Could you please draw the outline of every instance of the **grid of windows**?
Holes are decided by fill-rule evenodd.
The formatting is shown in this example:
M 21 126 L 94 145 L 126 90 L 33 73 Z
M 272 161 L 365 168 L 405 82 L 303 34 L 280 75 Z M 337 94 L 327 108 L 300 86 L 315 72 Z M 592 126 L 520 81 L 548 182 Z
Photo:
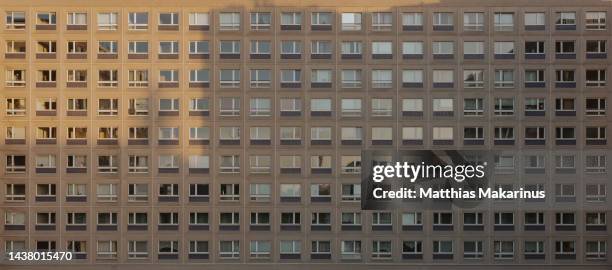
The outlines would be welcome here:
M 609 211 L 515 211 L 514 207 L 495 212 L 393 211 L 360 211 L 361 149 L 473 148 L 510 150 L 495 157 L 495 168 L 501 182 L 493 185 L 548 191 L 547 202 L 606 205 L 609 186 L 608 101 L 608 5 L 590 2 L 587 9 L 542 10 L 525 5 L 509 11 L 486 6 L 455 9 L 395 7 L 386 11 L 346 11 L 340 8 L 248 9 L 149 9 L 110 7 L 60 11 L 14 5 L 0 10 L 3 78 L 0 88 L 1 165 L 4 232 L 0 251 L 71 249 L 79 260 L 249 261 L 253 259 L 272 261 L 441 261 L 489 258 L 494 261 L 522 259 L 558 263 L 567 260 L 606 264 L 609 237 L 595 232 L 605 232 Z M 455 237 L 454 232 L 490 230 L 555 232 L 555 237 Z M 63 231 L 115 232 L 109 237 L 79 238 Z M 417 230 L 451 231 L 428 239 L 404 232 Z M 520 203 L 543 208 L 542 202 L 525 200 Z M 44 234 L 58 234 L 53 240 L 40 236 Z M 160 32 L 159 38 L 150 38 L 152 31 Z M 589 237 L 573 237 L 584 230 Z M 520 174 L 518 183 L 507 177 Z

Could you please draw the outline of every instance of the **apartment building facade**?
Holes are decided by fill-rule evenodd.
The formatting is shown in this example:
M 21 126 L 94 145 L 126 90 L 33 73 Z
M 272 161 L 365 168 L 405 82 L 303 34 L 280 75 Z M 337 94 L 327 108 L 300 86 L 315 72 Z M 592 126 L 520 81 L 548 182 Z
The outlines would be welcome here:
M 420 265 L 440 266 L 458 264 L 488 267 L 515 265 L 609 267 L 610 175 L 611 148 L 606 134 L 610 125 L 610 38 L 612 2 L 490 1 L 407 1 L 271 2 L 231 1 L 208 3 L 193 1 L 77 2 L 1 1 L 0 14 L 5 18 L 0 25 L 0 76 L 5 75 L 0 88 L 0 196 L 0 251 L 72 251 L 75 259 L 65 264 L 175 264 L 332 265 L 337 268 Z M 361 154 L 365 149 L 397 150 L 422 149 L 496 150 L 494 187 L 547 190 L 546 200 L 491 200 L 476 208 L 436 210 L 412 209 L 369 211 L 360 210 Z M 3 259 L 0 264 L 19 264 Z

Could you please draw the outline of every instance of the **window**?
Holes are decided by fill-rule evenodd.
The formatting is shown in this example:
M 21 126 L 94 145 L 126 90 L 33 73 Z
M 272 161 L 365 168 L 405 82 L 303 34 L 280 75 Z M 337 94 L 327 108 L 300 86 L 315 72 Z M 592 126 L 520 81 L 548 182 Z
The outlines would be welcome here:
M 556 41 L 555 43 L 556 53 L 559 54 L 575 54 L 575 41 Z
M 495 115 L 502 116 L 514 115 L 514 99 L 512 98 L 496 98 L 495 101 L 494 111 Z
M 408 213 L 402 213 L 402 225 L 405 226 L 414 226 L 416 225 L 421 226 L 423 225 L 422 218 L 422 213 L 420 212 L 410 212 Z
M 557 13 L 556 24 L 558 26 L 575 26 L 576 24 L 576 13 L 574 12 L 559 12 Z
M 362 17 L 362 13 L 342 13 L 341 16 L 342 26 L 342 30 L 345 31 L 356 31 L 361 30 Z
M 526 41 L 525 44 L 525 54 L 527 55 L 540 54 L 544 54 L 545 52 L 545 45 L 544 41 Z
M 302 45 L 301 41 L 289 40 L 283 40 L 285 41 L 281 41 L 281 54 L 286 55 L 297 55 L 301 54 L 302 50 Z
M 280 243 L 280 254 L 300 254 L 301 252 L 301 241 L 297 240 L 281 240 Z
M 586 127 L 586 136 L 585 136 L 587 140 L 605 140 L 606 138 L 606 127 Z
M 165 98 L 161 98 L 160 100 L 159 98 L 159 110 L 162 111 L 178 111 L 179 109 L 179 100 L 178 98 L 174 99 Z
M 607 248 L 607 242 L 604 240 L 601 240 L 597 241 L 586 241 L 586 248 L 585 255 L 587 259 L 604 259 L 606 258 Z
M 361 256 L 361 241 L 357 240 L 343 240 L 341 243 L 341 257 L 344 259 L 359 259 Z
M 99 70 L 98 73 L 98 86 L 101 87 L 117 87 L 118 85 L 118 71 L 116 70 Z
M 174 69 L 170 69 L 172 70 L 159 70 L 159 82 L 178 82 L 179 78 L 179 71 Z
M 331 83 L 332 81 L 332 70 L 330 69 L 313 69 L 311 72 L 311 82 L 314 83 Z
M 240 127 L 225 127 L 225 126 L 219 128 L 219 136 L 220 140 L 240 140 Z
M 500 88 L 510 88 L 514 87 L 514 70 L 508 69 L 497 69 L 499 70 L 495 70 L 495 87 Z
M 189 46 L 189 54 L 209 54 L 210 51 L 209 46 L 209 42 L 204 40 L 197 40 L 195 41 L 190 41 Z
M 238 12 L 223 12 L 219 14 L 219 22 L 220 30 L 227 31 L 235 31 L 240 29 L 240 13 Z
M 480 55 L 484 55 L 484 42 L 480 41 L 465 41 L 463 47 L 464 51 L 464 55 L 468 55 L 465 57 Z
M 555 128 L 556 132 L 555 132 L 557 141 L 558 140 L 574 140 L 576 139 L 575 128 L 571 127 L 559 127 Z
M 544 82 L 544 70 L 526 70 L 525 73 L 525 79 L 526 85 L 529 83 L 542 83 L 543 86 Z
M 189 193 L 189 197 L 209 197 L 209 184 L 190 184 Z M 209 161 L 208 156 L 190 156 L 190 163 L 189 168 L 209 168 Z
M 281 98 L 280 103 L 280 108 L 281 112 L 300 112 L 301 110 L 301 100 L 297 98 Z
M 103 259 L 106 258 L 110 259 L 111 258 L 116 258 L 117 256 L 117 241 L 111 240 L 98 240 L 97 243 L 96 252 L 96 256 Z
M 205 212 L 190 212 L 189 215 L 189 224 L 192 225 L 208 225 L 209 223 L 209 214 Z M 206 196 L 208 196 L 208 190 L 201 189 L 196 191 L 201 193 L 206 192 Z
M 575 71 L 573 70 L 562 69 L 560 70 L 555 70 L 556 78 L 556 82 L 559 83 L 565 83 L 569 82 L 574 83 L 576 82 L 575 75 L 574 77 Z
M 192 26 L 209 26 L 210 22 L 210 20 L 209 13 L 205 13 L 195 12 L 193 13 L 189 13 L 189 25 Z
M 586 51 L 587 55 L 590 54 L 605 54 L 607 51 L 607 44 L 606 40 L 587 40 L 586 43 Z
M 453 107 L 453 99 L 438 99 L 436 98 L 432 100 L 433 105 L 432 108 L 434 112 L 451 112 L 454 110 Z
M 101 173 L 114 173 L 118 172 L 118 161 L 117 156 L 110 155 L 106 155 L 104 156 L 98 156 L 98 172 Z
M 250 257 L 253 258 L 266 258 L 270 257 L 271 249 L 271 242 L 266 240 L 251 240 L 250 243 Z
M 36 110 L 39 111 L 56 111 L 57 109 L 57 101 L 54 99 L 56 98 L 41 98 L 36 100 Z
M 266 98 L 252 98 L 250 101 L 250 115 L 253 116 L 270 116 L 271 112 L 271 103 L 270 99 Z
M 361 184 L 342 184 L 342 201 L 360 201 L 361 193 Z M 355 171 L 360 171 L 360 156 L 353 156 L 348 159 L 343 159 L 343 171 L 347 168 L 351 168 Z
M 311 24 L 314 26 L 331 26 L 332 22 L 332 13 L 328 12 L 313 12 L 311 15 Z
M 514 13 L 507 13 L 495 12 L 494 17 L 495 31 L 513 31 L 514 27 Z
M 53 54 L 57 52 L 57 43 L 54 41 L 48 41 L 44 40 L 46 41 L 38 41 L 36 44 L 36 51 L 37 53 L 46 54 Z
M 585 13 L 585 29 L 590 30 L 605 30 L 606 28 L 606 12 L 604 11 L 590 11 Z
M 589 87 L 599 87 L 606 86 L 606 70 L 604 69 L 587 69 L 585 72 L 585 76 L 586 86 Z
M 228 241 L 224 240 L 219 242 L 219 256 L 222 258 L 239 258 L 240 256 L 240 244 L 238 240 L 234 240 Z
M 159 25 L 162 26 L 178 26 L 179 22 L 179 14 L 177 13 L 160 13 L 159 16 Z
M 26 135 L 26 128 L 24 127 L 10 127 L 10 126 L 6 128 L 6 139 L 20 140 L 25 139 Z
M 148 13 L 146 12 L 130 12 L 128 15 L 128 29 L 131 30 L 147 30 L 148 28 Z
M 250 44 L 250 54 L 261 55 L 267 55 L 271 53 L 271 42 L 267 40 L 252 40 Z
M 495 130 L 495 134 L 494 136 L 495 140 L 514 140 L 514 128 L 510 127 L 495 127 L 494 132 Z
M 130 155 L 128 161 L 128 172 L 131 173 L 147 173 L 148 171 L 148 157 L 144 156 Z
M 87 13 L 71 12 L 69 13 L 68 14 L 67 25 L 87 25 Z
M 85 184 L 67 184 L 67 187 L 66 196 L 71 197 L 82 197 L 87 196 L 87 185 Z
M 433 42 L 432 43 L 432 48 L 434 56 L 437 55 L 450 55 L 454 54 L 454 42 L 450 41 L 435 41 Z
M 585 114 L 590 116 L 605 115 L 606 113 L 606 99 L 604 98 L 587 98 L 585 102 L 586 109 Z
M 117 30 L 118 28 L 118 13 L 114 12 L 107 12 L 105 13 L 98 13 L 97 16 L 98 26 L 98 30 Z
M 26 114 L 26 103 L 25 99 L 21 98 L 8 98 L 6 99 L 7 105 L 6 114 L 9 116 L 22 116 Z
M 575 254 L 575 241 L 555 241 L 555 254 L 560 255 L 570 254 L 573 255 Z
M 410 55 L 419 56 L 423 55 L 424 51 L 423 46 L 423 42 L 419 41 L 412 41 L 408 42 L 403 42 L 402 45 L 402 54 L 410 56 Z
M 392 250 L 391 246 L 391 241 L 382 241 L 376 240 L 372 242 L 372 258 L 391 258 L 392 254 L 391 255 Z
M 97 225 L 117 225 L 117 213 L 113 212 L 101 212 L 97 213 Z
M 98 41 L 98 53 L 101 54 L 117 54 L 117 41 Z
M 240 41 L 232 40 L 223 40 L 218 44 L 220 44 L 220 48 L 219 53 L 222 54 L 240 54 Z
M 452 85 L 454 81 L 454 71 L 452 70 L 433 70 L 433 82 L 435 87 L 438 84 L 444 85 L 444 86 L 448 85 Z
M 98 115 L 103 116 L 114 116 L 118 115 L 119 106 L 118 99 L 99 99 L 98 102 Z
M 133 88 L 140 87 L 148 87 L 149 76 L 148 75 L 148 70 L 128 70 L 128 87 L 135 87 Z
M 87 166 L 87 156 L 83 155 L 68 155 L 67 166 L 69 168 L 86 168 Z
M 498 259 L 510 259 L 514 257 L 514 241 L 494 241 L 494 257 Z
M 358 55 L 362 54 L 362 43 L 359 41 L 343 41 L 341 44 L 341 53 L 344 55 Z
M 238 69 L 221 69 L 220 72 L 220 86 L 223 88 L 236 88 L 240 86 L 240 70 Z
M 331 188 L 330 184 L 312 184 L 310 189 L 311 197 L 325 197 L 330 198 L 331 196 Z
M 451 127 L 433 127 L 433 139 L 436 140 L 453 140 L 453 128 Z
M 585 200 L 588 202 L 605 202 L 606 200 L 606 184 L 587 184 L 586 187 L 586 195 Z
M 160 41 L 159 44 L 159 54 L 178 54 L 179 52 L 179 45 L 178 41 Z
M 484 31 L 484 13 L 480 12 L 468 12 L 464 13 L 464 31 Z
M 25 184 L 6 184 L 6 193 L 5 200 L 8 201 L 14 202 L 19 201 L 25 201 L 26 197 Z
M 147 241 L 139 241 L 131 240 L 129 241 L 128 242 L 128 258 L 132 259 L 147 258 L 148 256 L 148 252 Z
M 6 29 L 13 30 L 21 30 L 25 29 L 26 23 L 25 12 L 21 11 L 7 11 L 6 14 Z
M 341 72 L 342 87 L 345 88 L 360 88 L 362 84 L 361 83 L 362 79 L 361 70 L 357 69 L 343 69 Z
M 434 12 L 433 15 L 433 23 L 434 27 L 437 26 L 453 26 L 454 17 L 453 13 L 447 12 Z
M 402 130 L 402 140 L 409 141 L 422 141 L 423 139 L 423 128 L 421 127 L 403 127 Z
M 436 240 L 434 241 L 433 242 L 433 254 L 452 254 L 453 252 L 453 242 L 450 240 L 446 240 L 440 241 Z
M 330 55 L 332 54 L 333 46 L 331 41 L 323 40 L 315 40 L 311 42 L 311 54 L 316 55 Z
M 575 186 L 572 184 L 556 184 L 555 187 L 555 197 L 558 199 L 568 199 L 573 200 L 575 197 Z
M 128 187 L 128 201 L 136 202 L 137 201 L 147 201 L 148 199 L 148 184 L 129 184 Z M 162 187 L 160 184 L 160 195 L 162 192 Z M 146 225 L 146 218 L 145 217 L 144 221 Z
M 255 201 L 269 201 L 271 196 L 271 185 L 269 184 L 250 184 L 250 200 Z
M 587 155 L 585 158 L 585 172 L 590 173 L 605 173 L 606 171 L 606 156 L 604 155 Z
M 16 70 L 12 69 L 14 70 L 6 70 L 6 86 L 9 87 L 22 87 L 26 85 L 26 70 Z
M 388 12 L 376 12 L 372 13 L 372 30 L 377 31 L 388 31 L 392 29 L 393 14 Z
M 302 14 L 299 12 L 282 12 L 281 15 L 281 25 L 284 26 L 300 26 L 302 21 Z
M 26 50 L 26 45 L 25 41 L 7 40 L 6 43 L 6 53 L 21 54 L 25 54 Z
M 159 187 L 159 197 L 178 197 L 179 193 L 178 184 L 160 184 Z M 160 168 L 171 168 L 177 165 L 165 163 L 167 164 L 160 164 Z M 172 160 L 172 156 L 160 156 L 160 160 L 164 159 L 168 160 Z M 171 158 L 166 158 L 169 157 Z M 162 161 L 165 162 L 167 161 Z
M 464 70 L 464 87 L 467 88 L 482 88 L 484 85 L 484 74 L 483 70 Z
M 149 53 L 149 42 L 147 41 L 130 41 L 128 44 L 128 53 L 133 54 L 145 54 Z
M 54 155 L 37 155 L 35 159 L 36 164 L 36 168 L 56 168 L 56 156 Z
M 22 212 L 11 212 L 7 211 L 6 213 L 5 211 L 5 225 L 25 225 L 26 214 Z
M 178 213 L 176 212 L 162 212 L 160 213 L 159 214 L 159 225 L 177 225 L 179 224 Z
M 36 25 L 56 25 L 56 13 L 54 12 L 38 12 L 36 18 L 37 18 Z
M 237 155 L 225 155 L 220 157 L 220 163 L 219 165 L 221 174 L 222 173 L 239 173 L 240 171 L 240 157 Z
M 98 201 L 104 201 L 109 202 L 118 200 L 117 199 L 117 184 L 98 184 L 97 186 L 97 190 L 96 192 Z
M 533 26 L 545 26 L 546 22 L 545 15 L 545 13 L 541 12 L 526 12 L 524 15 L 524 23 L 526 27 Z
M 220 200 L 223 201 L 235 201 L 240 200 L 240 185 L 238 184 L 221 184 L 220 187 Z
M 402 23 L 403 26 L 407 26 L 409 28 L 413 27 L 414 28 L 422 27 L 423 25 L 423 13 L 415 12 L 411 12 L 409 13 L 404 13 L 401 15 Z
M 483 242 L 481 241 L 464 241 L 464 258 L 469 259 L 473 259 L 482 258 L 484 255 L 483 246 Z
M 372 88 L 388 88 L 392 87 L 393 83 L 393 71 L 391 70 L 373 70 L 371 71 L 372 81 Z
M 85 41 L 68 41 L 68 53 L 71 54 L 86 54 L 87 52 L 87 42 Z
M 494 49 L 494 53 L 497 55 L 513 55 L 514 53 L 514 42 L 498 41 L 497 40 L 494 44 L 495 48 Z

